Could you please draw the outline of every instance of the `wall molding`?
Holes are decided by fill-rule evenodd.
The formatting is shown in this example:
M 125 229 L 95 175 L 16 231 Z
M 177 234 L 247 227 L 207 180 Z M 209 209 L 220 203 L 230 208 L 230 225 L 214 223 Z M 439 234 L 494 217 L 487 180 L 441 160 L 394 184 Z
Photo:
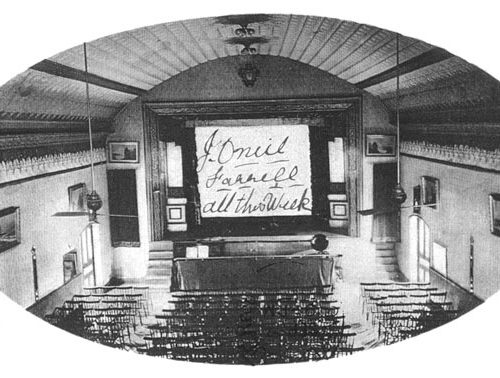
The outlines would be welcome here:
M 20 159 L 16 159 L 9 161 L 0 161 L 0 184 L 24 179 L 61 171 L 65 171 L 84 166 L 90 165 L 91 161 L 90 150 L 71 153 L 64 153 L 47 155 L 42 157 L 37 157 Z M 104 148 L 99 148 L 94 150 L 94 163 L 101 163 L 106 161 L 106 153 Z
M 214 115 L 234 115 L 272 113 L 272 114 L 283 113 L 296 113 L 313 114 L 313 116 L 320 112 L 325 112 L 342 111 L 350 108 L 354 102 L 359 101 L 359 97 L 350 97 L 341 99 L 335 98 L 318 98 L 267 100 L 239 100 L 217 101 L 183 102 L 144 102 L 144 106 L 150 109 L 157 115 L 179 115 L 186 119 L 192 117 Z
M 465 145 L 458 145 L 448 146 L 435 144 L 422 141 L 401 141 L 400 153 L 420 157 L 463 165 L 482 168 L 488 170 L 500 171 L 500 148 L 492 151 Z
M 83 132 L 79 133 L 61 133 L 39 134 L 26 134 L 4 135 L 0 137 L 0 150 L 8 150 L 10 149 L 17 150 L 29 148 L 35 148 L 43 146 L 57 146 L 82 143 L 89 144 L 89 139 L 88 132 Z M 95 132 L 92 139 L 96 142 L 104 141 L 107 137 L 107 133 L 101 132 Z

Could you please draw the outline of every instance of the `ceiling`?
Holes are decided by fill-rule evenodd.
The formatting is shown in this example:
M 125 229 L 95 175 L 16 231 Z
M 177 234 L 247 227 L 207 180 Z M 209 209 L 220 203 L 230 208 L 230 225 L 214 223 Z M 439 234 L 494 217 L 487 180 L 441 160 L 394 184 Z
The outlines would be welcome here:
M 129 102 L 139 94 L 149 90 L 173 76 L 202 63 L 224 57 L 240 55 L 243 45 L 226 43 L 235 37 L 235 29 L 240 28 L 231 17 L 197 19 L 154 25 L 101 38 L 87 44 L 89 72 L 111 85 L 91 85 L 92 114 L 97 118 L 111 119 Z M 395 105 L 394 100 L 396 80 L 380 79 L 374 83 L 369 80 L 379 77 L 396 66 L 396 34 L 387 30 L 337 19 L 294 15 L 248 15 L 235 17 L 237 22 L 249 22 L 248 26 L 255 30 L 254 36 L 264 37 L 264 43 L 253 44 L 257 54 L 285 57 L 316 67 L 351 83 L 382 99 L 392 109 Z M 53 72 L 69 71 L 84 71 L 83 46 L 77 46 L 49 58 L 45 65 L 32 67 L 0 87 L 0 117 L 35 117 L 59 119 L 78 119 L 86 116 L 84 81 Z M 400 82 L 403 109 L 438 106 L 454 106 L 463 102 L 469 105 L 477 101 L 498 102 L 498 91 L 489 91 L 486 95 L 470 91 L 454 97 L 443 96 L 441 92 L 454 92 L 470 81 L 477 82 L 479 69 L 465 61 L 425 42 L 400 36 L 400 66 L 407 64 L 408 72 L 402 71 Z M 431 103 L 422 103 L 422 93 L 436 90 L 438 94 Z M 498 82 L 484 73 L 479 76 L 491 86 L 498 87 Z M 423 59 L 427 55 L 431 55 L 437 51 L 440 59 Z M 410 64 L 419 61 L 417 65 Z

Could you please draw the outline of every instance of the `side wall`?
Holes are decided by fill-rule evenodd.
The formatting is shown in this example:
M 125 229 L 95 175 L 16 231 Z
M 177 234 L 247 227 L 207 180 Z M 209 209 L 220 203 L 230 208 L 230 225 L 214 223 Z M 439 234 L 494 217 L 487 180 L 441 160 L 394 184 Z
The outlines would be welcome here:
M 448 278 L 467 290 L 469 286 L 469 261 L 470 237 L 474 237 L 474 293 L 482 299 L 486 299 L 500 289 L 500 237 L 490 234 L 488 195 L 493 192 L 500 192 L 500 173 L 493 173 L 475 170 L 407 156 L 402 156 L 402 185 L 407 190 L 410 199 L 413 186 L 419 185 L 421 176 L 430 176 L 440 179 L 440 202 L 437 209 L 427 208 L 422 208 L 421 215 L 429 227 L 431 243 L 435 241 L 447 248 L 447 262 Z M 409 278 L 414 278 L 416 273 L 410 270 L 412 265 L 409 249 L 409 240 L 408 219 L 413 209 L 403 209 L 401 217 L 401 230 L 402 242 L 398 258 L 401 270 Z
M 63 255 L 71 249 L 79 247 L 79 236 L 88 223 L 88 217 L 76 217 L 72 218 L 52 217 L 55 212 L 68 210 L 68 187 L 84 182 L 90 190 L 90 168 L 84 168 L 64 173 L 53 175 L 4 186 L 0 188 L 0 208 L 14 206 L 20 208 L 20 214 L 21 244 L 0 253 L 0 291 L 22 306 L 27 307 L 35 302 L 33 284 L 33 277 L 31 251 L 33 245 L 37 251 L 37 260 L 39 291 L 40 299 L 63 285 Z M 109 227 L 107 217 L 100 217 L 101 268 L 100 273 L 101 283 L 107 282 L 111 276 L 112 257 L 110 247 Z M 96 189 L 103 199 L 107 199 L 106 165 L 97 165 L 95 169 Z M 104 201 L 102 212 L 107 213 L 107 201 Z M 81 263 L 81 255 L 78 262 Z

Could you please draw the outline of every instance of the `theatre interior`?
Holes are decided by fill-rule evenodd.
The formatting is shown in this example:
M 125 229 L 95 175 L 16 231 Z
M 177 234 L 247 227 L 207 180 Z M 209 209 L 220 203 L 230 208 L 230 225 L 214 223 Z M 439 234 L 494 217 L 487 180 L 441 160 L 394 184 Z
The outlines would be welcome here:
M 0 291 L 30 313 L 91 342 L 146 355 L 195 362 L 256 365 L 329 359 L 405 340 L 443 325 L 480 305 L 500 288 L 500 83 L 486 72 L 441 47 L 377 27 L 326 17 L 276 14 L 244 14 L 170 22 L 118 33 L 76 46 L 34 64 L 0 87 Z

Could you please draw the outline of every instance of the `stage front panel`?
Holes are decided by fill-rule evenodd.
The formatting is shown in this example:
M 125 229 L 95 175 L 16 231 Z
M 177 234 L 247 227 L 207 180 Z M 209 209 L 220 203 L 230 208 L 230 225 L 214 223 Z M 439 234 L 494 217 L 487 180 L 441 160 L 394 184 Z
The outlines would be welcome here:
M 309 130 L 308 125 L 275 125 L 273 126 L 252 126 L 196 127 L 195 132 L 196 136 L 198 187 L 200 196 L 202 218 L 232 217 L 311 216 L 312 205 Z
M 333 285 L 334 275 L 334 258 L 329 256 L 276 256 L 264 257 L 229 257 L 198 259 L 175 259 L 173 263 L 171 291 L 182 290 L 225 290 L 275 288 L 300 287 L 316 287 L 328 285 Z

